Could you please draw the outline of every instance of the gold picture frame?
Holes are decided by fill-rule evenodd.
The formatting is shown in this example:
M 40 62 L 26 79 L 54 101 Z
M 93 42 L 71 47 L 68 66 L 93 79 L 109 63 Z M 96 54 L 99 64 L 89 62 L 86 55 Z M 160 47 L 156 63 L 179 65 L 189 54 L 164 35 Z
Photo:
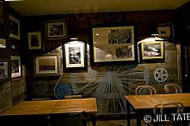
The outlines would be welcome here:
M 135 54 L 134 35 L 134 26 L 116 26 L 112 27 L 96 27 L 92 28 L 92 33 L 93 51 L 93 61 L 96 63 L 112 62 L 135 61 Z
M 142 60 L 146 60 L 159 59 L 164 59 L 164 45 L 163 41 L 159 41 L 155 42 L 142 42 L 141 45 L 141 54 Z
M 21 57 L 19 56 L 11 56 L 11 78 L 17 78 L 22 76 L 22 69 L 21 66 L 22 68 L 21 61 Z

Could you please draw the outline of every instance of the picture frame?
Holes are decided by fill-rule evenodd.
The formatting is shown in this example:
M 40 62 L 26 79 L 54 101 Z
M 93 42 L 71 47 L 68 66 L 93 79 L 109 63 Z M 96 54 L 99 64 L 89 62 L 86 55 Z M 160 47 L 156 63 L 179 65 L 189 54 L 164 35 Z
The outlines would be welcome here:
M 22 68 L 21 61 L 21 57 L 19 56 L 11 56 L 11 78 L 17 78 L 22 76 L 22 71 L 21 66 Z
M 163 53 L 165 53 L 164 48 L 164 42 L 162 41 L 155 41 L 153 42 L 142 42 L 141 45 L 141 56 L 142 60 L 155 60 L 164 59 L 165 54 Z
M 34 74 L 35 72 L 34 76 L 52 76 L 59 75 L 59 64 L 58 55 L 44 55 L 40 56 L 36 56 L 34 62 L 35 66 L 34 64 Z
M 136 60 L 135 55 L 135 43 L 134 45 L 135 39 L 134 30 L 134 26 L 110 26 L 108 27 L 93 27 L 92 30 L 92 59 L 94 63 L 105 63 L 124 62 L 133 62 Z
M 28 44 L 29 50 L 36 49 L 41 49 L 41 32 L 29 32 L 28 35 Z
M 18 19 L 11 15 L 9 15 L 10 28 L 10 32 L 9 37 L 19 40 L 20 40 L 21 35 L 20 31 L 21 33 L 20 28 L 20 21 Z
M 171 40 L 173 37 L 173 25 L 170 23 L 159 23 L 161 24 L 157 24 L 157 29 L 158 37 L 162 38 L 166 40 Z
M 45 29 L 46 39 L 48 40 L 52 40 L 63 39 L 67 38 L 67 27 L 66 20 L 62 19 L 58 20 L 49 20 L 45 22 Z
M 0 48 L 6 48 L 6 39 L 0 38 Z
M 64 71 L 75 69 L 75 70 L 80 69 L 85 69 L 87 66 L 87 58 L 86 43 L 81 41 L 77 41 L 79 40 L 75 41 L 72 41 L 68 42 L 63 45 L 63 61 Z
M 9 61 L 7 60 L 0 60 L 0 82 L 7 80 L 9 80 Z

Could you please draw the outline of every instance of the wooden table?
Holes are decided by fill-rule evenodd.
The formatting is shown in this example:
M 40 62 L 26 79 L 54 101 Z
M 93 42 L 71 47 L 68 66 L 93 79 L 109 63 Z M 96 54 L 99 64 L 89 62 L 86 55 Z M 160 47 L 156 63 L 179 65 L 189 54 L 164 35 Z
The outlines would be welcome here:
M 128 103 L 129 103 L 134 107 L 135 111 L 141 112 L 144 111 L 149 110 L 153 110 L 154 106 L 158 105 L 158 104 L 174 102 L 179 102 L 183 103 L 183 104 L 185 108 L 189 108 L 190 106 L 190 93 L 181 93 L 177 94 L 163 94 L 147 95 L 133 95 L 125 96 L 126 100 L 127 98 Z M 128 126 L 130 126 L 130 118 L 128 118 Z M 140 125 L 139 119 L 137 119 L 137 125 Z
M 80 99 L 71 99 L 57 100 L 53 100 L 35 101 L 23 101 L 12 107 L 6 111 L 2 113 L 0 113 L 0 117 L 3 116 L 3 117 L 6 116 L 31 115 L 43 115 L 62 114 L 77 113 L 84 112 L 94 114 L 97 112 L 97 108 L 96 99 L 94 98 L 84 98 Z

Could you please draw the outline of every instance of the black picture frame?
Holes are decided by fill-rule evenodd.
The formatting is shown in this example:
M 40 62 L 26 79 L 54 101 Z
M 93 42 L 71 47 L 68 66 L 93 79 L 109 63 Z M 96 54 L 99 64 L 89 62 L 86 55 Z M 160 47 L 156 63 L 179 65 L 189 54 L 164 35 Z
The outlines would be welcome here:
M 68 35 L 67 30 L 67 23 L 65 19 L 58 19 L 56 20 L 49 20 L 45 21 L 45 36 L 47 40 L 55 40 L 66 39 Z
M 87 70 L 87 46 L 85 42 L 76 40 L 77 41 L 71 41 L 64 43 L 62 47 L 63 53 L 63 71 L 66 72 L 71 72 L 69 71 L 76 72 L 83 71 Z

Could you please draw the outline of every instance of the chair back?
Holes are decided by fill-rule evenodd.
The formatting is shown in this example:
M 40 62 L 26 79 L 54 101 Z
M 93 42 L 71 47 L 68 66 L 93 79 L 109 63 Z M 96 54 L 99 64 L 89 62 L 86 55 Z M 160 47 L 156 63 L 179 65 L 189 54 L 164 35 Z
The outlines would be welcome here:
M 180 86 L 176 84 L 172 83 L 168 83 L 170 84 L 166 84 L 164 87 L 165 94 L 166 93 L 182 93 L 182 90 Z M 171 89 L 174 89 L 174 92 L 171 92 Z
M 176 113 L 179 114 L 183 112 L 184 107 L 182 103 L 178 102 L 173 102 L 169 103 L 159 104 L 154 107 L 153 112 L 155 115 L 158 114 L 164 114 L 163 110 L 166 109 L 172 108 L 176 108 Z
M 142 86 L 138 86 L 135 90 L 135 94 L 138 95 L 142 95 L 143 94 L 143 90 L 148 90 L 149 92 L 149 94 L 157 94 L 157 92 L 155 88 L 149 85 L 140 85 Z

